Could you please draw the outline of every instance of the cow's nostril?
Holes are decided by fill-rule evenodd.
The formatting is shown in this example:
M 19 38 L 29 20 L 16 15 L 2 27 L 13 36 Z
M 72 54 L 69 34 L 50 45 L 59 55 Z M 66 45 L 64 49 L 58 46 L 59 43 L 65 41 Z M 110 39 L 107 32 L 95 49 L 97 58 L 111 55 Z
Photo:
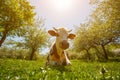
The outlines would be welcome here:
M 63 45 L 61 46 L 64 46 L 64 42 L 60 43 Z
M 67 40 L 63 40 L 63 42 L 67 43 Z

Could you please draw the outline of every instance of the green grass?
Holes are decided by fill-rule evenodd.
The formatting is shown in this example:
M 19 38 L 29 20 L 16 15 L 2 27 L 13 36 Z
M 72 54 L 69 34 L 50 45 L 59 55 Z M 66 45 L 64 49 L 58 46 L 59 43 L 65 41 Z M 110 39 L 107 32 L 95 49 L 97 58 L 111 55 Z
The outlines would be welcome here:
M 60 67 L 45 67 L 45 63 L 44 59 L 37 61 L 30 61 L 22 60 L 6 59 L 0 59 L 0 80 L 120 80 L 120 63 L 118 62 L 87 62 L 80 61 L 76 60 L 72 60 L 72 66 Z M 106 72 L 103 76 L 103 74 L 100 74 L 102 66 L 103 66 L 106 68 Z

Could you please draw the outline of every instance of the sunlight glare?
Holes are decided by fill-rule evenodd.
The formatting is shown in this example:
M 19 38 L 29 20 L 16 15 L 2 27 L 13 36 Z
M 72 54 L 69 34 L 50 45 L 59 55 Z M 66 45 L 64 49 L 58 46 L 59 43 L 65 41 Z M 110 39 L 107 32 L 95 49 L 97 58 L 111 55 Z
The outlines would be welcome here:
M 52 1 L 54 9 L 57 11 L 63 11 L 70 10 L 73 6 L 73 4 L 74 0 L 52 0 L 53 2 Z

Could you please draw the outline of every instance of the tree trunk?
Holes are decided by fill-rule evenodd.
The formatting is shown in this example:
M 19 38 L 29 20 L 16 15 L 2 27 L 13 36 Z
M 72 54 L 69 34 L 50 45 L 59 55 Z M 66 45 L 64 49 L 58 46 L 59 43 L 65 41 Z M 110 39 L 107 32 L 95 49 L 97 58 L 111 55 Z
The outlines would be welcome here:
M 104 45 L 101 45 L 101 46 L 103 50 L 105 59 L 108 60 L 108 56 Z
M 0 41 L 0 47 L 1 47 L 7 36 L 8 32 L 6 29 L 5 32 L 4 32 L 2 37 Z
M 91 59 L 90 55 L 89 50 L 85 50 L 87 51 L 88 59 L 90 60 Z
M 30 56 L 30 60 L 34 60 L 33 59 L 35 53 L 35 49 L 32 49 L 31 55 Z

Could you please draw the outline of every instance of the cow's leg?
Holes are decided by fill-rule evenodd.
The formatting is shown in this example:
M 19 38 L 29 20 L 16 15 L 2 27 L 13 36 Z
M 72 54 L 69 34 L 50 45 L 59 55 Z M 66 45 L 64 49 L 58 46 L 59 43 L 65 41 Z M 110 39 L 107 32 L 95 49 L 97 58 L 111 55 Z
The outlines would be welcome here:
M 61 59 L 62 65 L 66 66 L 67 65 L 71 65 L 71 63 L 66 53 L 63 53 L 61 57 Z
M 61 62 L 59 58 L 57 58 L 53 55 L 49 55 L 47 58 L 46 65 L 54 66 L 58 66 L 61 65 Z
M 66 59 L 66 61 L 67 65 L 71 65 L 71 63 L 69 59 L 70 59 L 67 53 L 65 53 Z
M 48 54 L 46 62 L 46 66 L 50 65 L 49 64 L 50 58 L 49 60 L 49 56 Z

